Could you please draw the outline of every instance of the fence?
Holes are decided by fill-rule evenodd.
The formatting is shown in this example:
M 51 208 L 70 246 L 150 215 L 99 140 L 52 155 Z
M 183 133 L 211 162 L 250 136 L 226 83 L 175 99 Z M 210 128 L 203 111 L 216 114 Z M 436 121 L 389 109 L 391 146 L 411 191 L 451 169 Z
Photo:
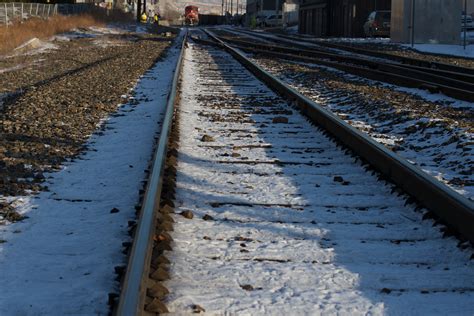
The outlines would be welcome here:
M 13 2 L 6 3 L 0 3 L 0 24 L 9 25 L 16 20 L 23 20 L 27 19 L 31 17 L 36 17 L 47 18 L 58 13 L 58 4 L 25 3 Z
M 93 11 L 96 10 L 101 9 L 92 3 L 78 3 L 76 4 L 57 4 L 57 11 L 59 14 L 66 15 L 71 15 L 88 13 Z

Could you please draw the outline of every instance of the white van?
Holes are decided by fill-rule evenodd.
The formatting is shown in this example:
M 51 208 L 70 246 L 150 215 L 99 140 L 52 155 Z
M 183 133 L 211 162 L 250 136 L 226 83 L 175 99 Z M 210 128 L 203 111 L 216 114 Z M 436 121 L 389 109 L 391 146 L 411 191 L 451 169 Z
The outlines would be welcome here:
M 265 21 L 272 15 L 274 15 L 274 11 L 260 11 L 256 17 L 256 25 L 257 27 L 261 27 L 265 26 Z
M 267 18 L 264 22 L 264 26 L 269 27 L 283 26 L 283 21 L 281 13 L 277 15 L 272 15 Z

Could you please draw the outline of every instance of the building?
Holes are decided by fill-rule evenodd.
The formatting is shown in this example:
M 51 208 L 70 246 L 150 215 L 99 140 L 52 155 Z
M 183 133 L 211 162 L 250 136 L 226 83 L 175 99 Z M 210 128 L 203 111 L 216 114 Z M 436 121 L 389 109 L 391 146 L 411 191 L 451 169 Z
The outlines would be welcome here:
M 466 0 L 466 3 L 465 0 L 461 0 L 462 4 L 462 7 L 464 11 L 464 7 L 465 3 L 467 6 L 467 11 L 466 9 L 467 14 L 468 14 L 474 17 L 474 0 Z
M 282 12 L 282 8 L 284 0 L 247 0 L 246 7 L 247 19 L 250 20 L 254 19 L 260 15 L 266 15 L 266 16 Z
M 338 37 L 360 37 L 364 36 L 363 26 L 370 12 L 377 10 L 390 10 L 392 0 L 301 0 L 299 11 L 299 32 L 305 34 L 310 34 L 319 37 L 331 36 Z
M 392 42 L 408 43 L 412 42 L 417 43 L 431 43 L 454 44 L 459 44 L 461 31 L 461 19 L 464 1 L 454 0 L 393 0 L 392 6 L 391 27 L 391 38 Z M 470 12 L 468 7 L 468 13 Z
M 313 35 L 317 37 L 323 37 L 329 35 L 328 24 L 328 10 L 330 5 L 328 0 L 300 0 L 299 13 L 299 29 L 298 27 L 300 33 Z

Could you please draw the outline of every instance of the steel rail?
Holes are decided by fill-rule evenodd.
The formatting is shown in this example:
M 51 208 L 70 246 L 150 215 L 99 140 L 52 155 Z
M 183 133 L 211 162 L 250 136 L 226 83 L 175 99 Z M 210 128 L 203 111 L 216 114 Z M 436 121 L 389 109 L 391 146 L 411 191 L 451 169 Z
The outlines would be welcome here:
M 375 51 L 367 49 L 352 47 L 347 45 L 324 42 L 325 41 L 316 41 L 299 37 L 277 34 L 270 34 L 275 38 L 270 38 L 257 32 L 253 32 L 244 30 L 235 30 L 235 31 L 273 41 L 279 41 L 275 37 L 279 37 L 281 40 L 292 41 L 291 45 L 304 49 L 308 49 L 308 45 L 302 45 L 295 42 L 298 41 L 318 46 L 322 46 L 322 48 L 318 48 L 314 47 L 314 49 L 321 51 L 327 51 L 323 48 L 329 48 L 348 51 L 363 55 L 387 59 L 400 62 L 407 65 L 416 66 L 428 69 L 442 70 L 450 72 L 467 74 L 470 75 L 474 75 L 474 69 L 440 62 L 436 62 L 402 56 Z
M 320 64 L 350 72 L 357 75 L 363 75 L 370 74 L 372 69 L 376 80 L 393 82 L 394 84 L 404 85 L 403 80 L 398 80 L 405 78 L 410 87 L 420 87 L 422 88 L 442 85 L 445 91 L 450 89 L 445 87 L 452 87 L 454 93 L 449 93 L 450 96 L 463 98 L 474 101 L 474 76 L 448 72 L 438 70 L 392 63 L 384 63 L 363 58 L 340 55 L 332 53 L 302 49 L 298 49 L 275 45 L 270 45 L 240 40 L 225 38 L 220 38 L 226 42 L 236 44 L 238 48 L 260 54 L 270 55 L 281 58 L 293 60 L 298 59 L 305 62 Z M 396 80 L 389 80 L 388 76 L 393 74 Z M 362 66 L 362 68 L 349 65 L 348 62 L 357 65 Z M 343 63 L 328 62 L 328 60 L 338 61 Z
M 351 126 L 331 112 L 289 86 L 253 62 L 241 51 L 228 45 L 211 32 L 205 29 L 208 35 L 217 42 L 229 53 L 257 77 L 278 93 L 293 102 L 300 110 L 304 114 L 315 123 L 325 129 L 337 139 L 368 162 L 376 169 L 414 198 L 422 205 L 433 212 L 449 226 L 470 241 L 474 243 L 474 202 L 461 195 L 442 183 L 400 157 L 357 129 Z
M 385 68 L 389 67 L 406 74 L 407 70 L 412 71 L 414 75 L 423 80 L 427 77 L 441 84 L 450 85 L 456 88 L 469 89 L 474 90 L 474 75 L 443 70 L 422 67 L 410 65 L 391 62 L 383 62 L 360 57 L 343 55 L 332 52 L 316 50 L 311 50 L 307 48 L 303 49 L 301 48 L 297 49 L 276 45 L 271 45 L 226 38 L 224 41 L 247 47 L 251 46 L 254 47 L 267 50 L 304 56 L 314 58 L 315 56 L 343 62 L 349 62 L 357 65 L 366 66 L 375 69 Z
M 389 59 L 400 62 L 405 64 L 431 69 L 436 69 L 459 73 L 474 75 L 474 69 L 440 62 L 429 61 L 416 58 L 402 56 L 376 51 L 370 49 L 353 47 L 348 45 L 339 44 L 326 42 L 322 41 L 313 41 L 306 39 L 301 38 L 301 41 L 314 44 L 319 45 L 326 47 L 348 51 L 360 54 L 369 56 Z M 289 36 L 281 35 L 276 35 L 284 38 L 296 40 L 297 39 Z M 437 54 L 425 53 L 426 54 L 438 56 Z M 463 58 L 461 57 L 451 56 L 454 58 Z
M 163 181 L 163 176 L 167 150 L 168 140 L 172 124 L 175 103 L 182 64 L 187 37 L 187 31 L 181 44 L 181 51 L 176 66 L 170 91 L 168 95 L 165 115 L 163 121 L 157 148 L 155 152 L 152 166 L 152 170 L 145 193 L 144 200 L 141 210 L 138 224 L 134 239 L 122 289 L 117 310 L 115 314 L 119 316 L 129 316 L 141 314 L 143 310 L 146 288 L 143 281 L 148 278 L 151 254 L 152 240 L 155 229 L 156 212 L 159 206 Z
M 235 43 L 245 50 L 250 51 L 252 47 L 257 47 L 262 50 L 256 52 L 261 54 L 270 55 L 285 59 L 295 60 L 324 65 L 348 72 L 359 76 L 407 87 L 424 89 L 433 92 L 441 92 L 448 96 L 465 101 L 474 102 L 474 76 L 466 74 L 454 73 L 442 70 L 431 69 L 387 62 L 375 61 L 353 56 L 348 56 L 325 51 L 291 48 L 232 39 L 225 39 L 226 42 Z M 290 57 L 283 54 L 292 54 Z M 338 61 L 338 63 L 329 61 Z M 277 52 L 281 52 L 280 56 Z
M 441 77 L 436 78 L 432 76 L 428 79 L 423 79 L 423 73 L 405 70 L 399 67 L 395 67 L 388 65 L 381 65 L 375 68 L 354 66 L 350 64 L 339 63 L 322 59 L 307 57 L 296 55 L 275 52 L 268 50 L 255 49 L 241 45 L 235 47 L 251 53 L 271 56 L 294 61 L 297 60 L 308 63 L 318 64 L 341 70 L 349 73 L 371 79 L 406 87 L 424 89 L 433 92 L 442 92 L 448 96 L 462 100 L 474 102 L 474 85 L 470 85 L 462 82 L 458 85 L 463 88 L 455 88 L 456 84 L 451 80 L 445 80 Z

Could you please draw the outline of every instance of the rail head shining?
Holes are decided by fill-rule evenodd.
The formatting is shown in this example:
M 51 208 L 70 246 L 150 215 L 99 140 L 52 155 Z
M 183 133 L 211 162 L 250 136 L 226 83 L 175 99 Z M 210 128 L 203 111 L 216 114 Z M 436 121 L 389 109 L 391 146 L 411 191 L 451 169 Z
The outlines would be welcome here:
M 146 287 L 143 280 L 147 278 L 148 264 L 155 224 L 156 211 L 159 207 L 163 177 L 163 172 L 166 159 L 167 147 L 168 139 L 172 124 L 175 103 L 182 64 L 187 37 L 187 31 L 183 31 L 182 42 L 180 45 L 180 54 L 176 66 L 169 94 L 167 99 L 166 112 L 164 117 L 157 147 L 155 151 L 152 167 L 152 172 L 149 178 L 144 198 L 127 268 L 119 300 L 119 303 L 115 315 L 122 316 L 131 316 L 141 314 L 143 310 Z M 178 36 L 178 40 L 182 36 Z
M 446 223 L 474 244 L 474 202 L 463 196 L 391 151 L 368 136 L 350 125 L 331 112 L 289 86 L 279 79 L 252 61 L 240 50 L 230 46 L 210 31 L 206 29 L 206 33 L 257 77 L 278 93 L 285 96 L 296 104 L 300 110 L 304 114 L 311 120 L 326 130 L 342 143 L 367 161 L 377 170 L 401 188 L 408 194 L 413 197 L 422 205 L 437 215 Z

